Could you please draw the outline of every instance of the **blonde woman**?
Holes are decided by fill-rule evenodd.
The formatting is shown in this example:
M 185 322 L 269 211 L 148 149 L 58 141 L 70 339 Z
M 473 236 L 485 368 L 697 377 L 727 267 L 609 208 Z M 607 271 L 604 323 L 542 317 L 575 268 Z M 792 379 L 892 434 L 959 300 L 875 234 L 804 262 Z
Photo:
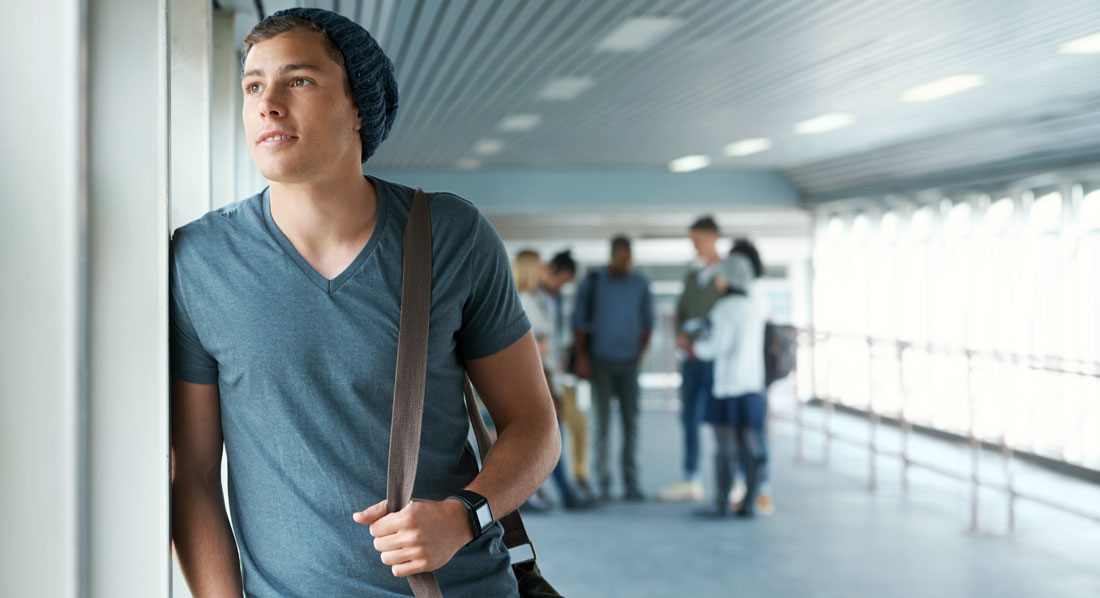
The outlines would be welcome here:
M 543 263 L 538 253 L 532 250 L 524 250 L 517 253 L 512 262 L 512 271 L 522 306 L 532 326 L 532 331 L 537 343 L 548 385 L 560 419 L 561 413 L 561 402 L 554 387 L 551 373 L 554 369 L 554 362 L 560 353 L 560 348 L 556 346 L 556 336 L 554 332 L 554 319 L 550 305 L 539 295 L 539 274 L 543 269 Z M 553 472 L 552 477 L 558 489 L 563 505 L 568 509 L 586 508 L 593 505 L 591 501 L 580 496 L 569 480 L 564 457 L 561 457 Z M 527 504 L 528 508 L 541 511 L 537 494 Z

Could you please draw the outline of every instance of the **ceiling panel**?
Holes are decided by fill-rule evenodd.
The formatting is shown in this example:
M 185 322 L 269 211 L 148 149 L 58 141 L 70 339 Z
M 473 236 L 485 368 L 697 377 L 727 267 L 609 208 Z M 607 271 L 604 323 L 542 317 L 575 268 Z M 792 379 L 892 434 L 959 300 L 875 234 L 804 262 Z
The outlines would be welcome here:
M 451 169 L 474 158 L 485 168 L 665 168 L 669 160 L 688 154 L 710 154 L 716 167 L 781 169 L 807 193 L 813 194 L 1035 155 L 1084 155 L 1100 151 L 1100 55 L 1060 55 L 1059 44 L 1100 32 L 1100 2 L 1091 0 L 756 0 L 321 0 L 304 4 L 339 10 L 370 28 L 397 66 L 401 103 L 394 132 L 370 162 L 381 169 Z M 683 21 L 662 40 L 642 52 L 599 52 L 597 42 L 634 16 L 676 17 Z M 900 93 L 914 86 L 958 74 L 982 74 L 986 85 L 927 104 L 901 102 Z M 850 112 L 858 119 L 851 127 L 815 136 L 793 134 L 794 123 L 829 112 Z M 555 77 L 590 77 L 595 84 L 571 102 L 539 100 L 539 91 Z M 738 159 L 722 155 L 724 145 L 750 136 L 772 139 L 771 150 Z M 540 122 L 530 131 L 501 132 L 498 123 L 512 114 L 537 114 Z M 500 140 L 504 149 L 493 155 L 478 155 L 474 147 L 483 139 Z

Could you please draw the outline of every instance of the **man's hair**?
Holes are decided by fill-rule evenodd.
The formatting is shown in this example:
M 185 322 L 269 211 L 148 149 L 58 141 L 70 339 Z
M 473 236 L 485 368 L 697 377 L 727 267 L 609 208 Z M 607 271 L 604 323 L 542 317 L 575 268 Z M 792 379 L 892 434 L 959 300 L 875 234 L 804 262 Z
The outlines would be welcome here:
M 764 268 L 761 257 L 755 246 L 751 241 L 742 238 L 735 240 L 729 255 L 741 255 L 747 258 L 751 262 L 754 278 L 760 278 L 764 273 Z
M 623 248 L 627 251 L 631 251 L 631 242 L 629 238 L 624 235 L 617 235 L 611 241 L 611 247 L 612 253 Z
M 291 15 L 277 15 L 265 19 L 257 24 L 244 39 L 244 51 L 245 57 L 255 44 L 271 39 L 282 34 L 294 32 L 312 32 L 320 35 L 324 49 L 331 59 L 339 65 L 344 74 L 344 90 L 348 97 L 352 99 L 355 105 L 355 98 L 351 88 L 350 77 L 343 54 L 331 38 L 320 25 L 307 19 Z
M 532 292 L 536 290 L 538 283 L 538 268 L 541 264 L 541 259 L 539 253 L 533 250 L 527 249 L 518 252 L 512 262 L 512 271 L 517 290 L 523 292 Z
M 556 272 L 568 272 L 575 275 L 577 270 L 577 266 L 576 262 L 572 256 L 570 250 L 565 250 L 554 255 L 549 263 L 550 267 Z
M 707 215 L 699 218 L 692 224 L 689 230 L 692 231 L 706 232 L 715 234 L 719 234 L 719 229 L 716 222 L 712 216 Z

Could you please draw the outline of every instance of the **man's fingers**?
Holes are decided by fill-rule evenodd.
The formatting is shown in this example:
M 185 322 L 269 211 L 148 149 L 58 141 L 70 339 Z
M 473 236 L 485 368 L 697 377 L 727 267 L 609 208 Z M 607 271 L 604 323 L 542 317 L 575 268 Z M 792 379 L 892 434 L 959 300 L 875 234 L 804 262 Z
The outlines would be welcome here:
M 353 514 L 353 519 L 358 523 L 366 525 L 372 525 L 387 514 L 386 501 L 384 500 L 370 507 L 363 511 Z
M 394 576 L 399 577 L 406 577 L 418 573 L 431 571 L 426 560 L 422 559 L 417 559 L 398 565 L 394 565 L 391 569 Z
M 391 566 L 405 564 L 419 560 L 422 561 L 426 559 L 422 548 L 403 548 L 402 549 L 383 552 L 381 555 L 381 559 L 384 564 Z
M 376 537 L 373 542 L 374 547 L 377 551 L 382 552 L 397 550 L 405 547 L 411 544 L 405 534 L 399 533 L 395 533 L 389 535 Z

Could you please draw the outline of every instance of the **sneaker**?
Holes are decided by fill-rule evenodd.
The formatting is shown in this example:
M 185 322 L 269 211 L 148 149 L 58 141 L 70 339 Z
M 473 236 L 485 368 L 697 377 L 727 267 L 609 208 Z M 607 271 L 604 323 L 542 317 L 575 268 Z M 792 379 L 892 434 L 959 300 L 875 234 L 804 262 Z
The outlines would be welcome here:
M 520 508 L 522 512 L 534 514 L 545 513 L 552 509 L 552 505 L 548 500 L 536 493 L 536 494 L 529 498 Z
M 755 515 L 768 516 L 773 515 L 775 511 L 775 504 L 769 495 L 761 494 L 757 496 L 755 508 Z M 739 500 L 735 502 L 731 501 L 730 506 L 731 510 L 736 511 L 741 510 L 742 502 L 743 501 Z
M 624 494 L 623 499 L 628 502 L 640 502 L 644 501 L 646 497 L 639 488 L 635 487 L 628 487 Z
M 740 503 L 743 499 L 747 491 L 747 488 L 743 481 L 737 480 L 730 492 L 729 497 L 729 501 L 731 505 Z
M 704 495 L 704 489 L 702 484 L 696 481 L 686 480 L 682 480 L 659 490 L 656 496 L 659 501 L 671 502 L 686 501 L 699 501 L 703 499 Z

